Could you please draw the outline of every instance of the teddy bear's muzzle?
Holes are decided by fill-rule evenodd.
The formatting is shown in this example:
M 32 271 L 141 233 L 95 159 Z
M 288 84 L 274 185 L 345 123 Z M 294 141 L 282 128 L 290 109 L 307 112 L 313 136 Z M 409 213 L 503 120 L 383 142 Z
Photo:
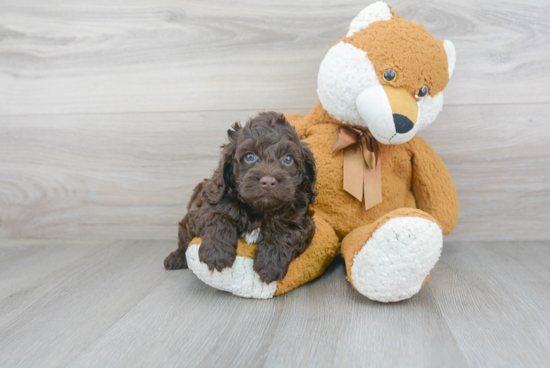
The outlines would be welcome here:
M 360 116 L 377 141 L 383 144 L 401 144 L 411 139 L 415 133 L 415 125 L 419 118 L 419 108 L 416 100 L 406 89 L 380 85 L 376 85 L 366 89 L 360 93 L 356 100 L 356 106 Z

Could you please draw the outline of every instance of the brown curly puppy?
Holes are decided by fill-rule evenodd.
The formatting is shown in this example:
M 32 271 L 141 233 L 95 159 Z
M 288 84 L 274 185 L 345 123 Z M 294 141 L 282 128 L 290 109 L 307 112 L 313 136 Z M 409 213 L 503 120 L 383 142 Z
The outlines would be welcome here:
M 309 148 L 301 142 L 295 130 L 282 114 L 267 111 L 248 121 L 243 128 L 236 122 L 228 133 L 229 143 L 222 147 L 222 157 L 218 168 L 211 179 L 206 179 L 196 187 L 188 205 L 188 213 L 179 224 L 179 247 L 164 260 L 165 269 L 188 268 L 185 255 L 189 242 L 196 237 L 202 238 L 198 258 L 212 270 L 220 270 L 232 266 L 236 257 L 237 239 L 241 235 L 249 242 L 258 243 L 254 259 L 254 269 L 259 275 L 261 280 L 267 283 L 283 279 L 287 272 L 289 264 L 309 246 L 316 230 L 312 219 L 313 211 L 309 206 L 314 203 L 317 193 L 314 188 L 316 177 L 315 161 Z

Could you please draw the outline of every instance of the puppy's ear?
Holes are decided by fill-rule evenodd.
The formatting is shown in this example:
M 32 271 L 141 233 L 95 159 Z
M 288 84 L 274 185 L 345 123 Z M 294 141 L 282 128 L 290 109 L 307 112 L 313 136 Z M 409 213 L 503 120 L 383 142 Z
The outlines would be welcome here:
M 239 122 L 235 122 L 232 126 L 232 129 L 229 129 L 227 132 L 230 142 L 236 142 L 238 134 L 238 133 L 242 128 L 242 127 Z
M 306 143 L 301 142 L 302 147 L 303 159 L 302 165 L 303 185 L 309 201 L 309 204 L 314 204 L 315 198 L 318 194 L 315 189 L 316 175 L 316 165 L 314 157 L 311 151 L 308 147 Z
M 230 195 L 233 191 L 233 159 L 236 151 L 238 134 L 241 128 L 240 124 L 237 121 L 228 132 L 229 143 L 222 146 L 222 153 L 219 165 L 215 171 L 212 178 L 204 184 L 204 191 L 210 204 L 215 204 L 219 203 L 226 193 Z

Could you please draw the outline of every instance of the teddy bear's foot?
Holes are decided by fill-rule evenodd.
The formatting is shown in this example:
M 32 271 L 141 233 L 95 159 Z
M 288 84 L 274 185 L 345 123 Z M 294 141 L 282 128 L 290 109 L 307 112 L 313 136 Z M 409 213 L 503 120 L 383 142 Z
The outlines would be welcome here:
M 254 256 L 257 248 L 256 244 L 249 244 L 243 238 L 238 238 L 237 256 L 235 261 L 231 267 L 223 269 L 221 272 L 209 270 L 206 264 L 200 262 L 198 254 L 201 242 L 200 237 L 192 240 L 186 253 L 188 267 L 193 271 L 200 280 L 213 287 L 222 290 L 227 291 L 239 296 L 251 298 L 265 299 L 280 295 L 296 288 L 320 276 L 328 265 L 335 257 L 339 249 L 339 243 L 337 235 L 329 224 L 316 214 L 313 218 L 316 225 L 316 232 L 311 244 L 300 256 L 292 261 L 283 280 L 266 283 L 262 282 L 259 276 L 254 270 Z M 251 242 L 255 240 L 248 238 Z
M 208 285 L 217 289 L 227 291 L 235 295 L 248 298 L 266 299 L 273 297 L 277 288 L 277 281 L 267 284 L 261 281 L 259 275 L 253 270 L 253 258 L 241 255 L 237 255 L 236 259 L 231 267 L 225 268 L 220 272 L 216 270 L 210 271 L 205 263 L 200 262 L 199 255 L 200 241 L 193 240 L 189 246 L 186 255 L 188 266 L 199 279 Z M 239 240 L 240 244 L 245 241 Z
M 356 253 L 348 268 L 348 279 L 359 292 L 370 299 L 382 302 L 395 302 L 409 298 L 418 292 L 439 258 L 442 248 L 442 231 L 437 224 L 424 216 L 420 217 L 409 216 L 392 218 L 375 227 L 376 229 L 360 249 Z M 355 235 L 356 241 L 361 232 L 368 233 L 369 229 L 358 228 Z M 411 210 L 416 212 L 420 210 Z

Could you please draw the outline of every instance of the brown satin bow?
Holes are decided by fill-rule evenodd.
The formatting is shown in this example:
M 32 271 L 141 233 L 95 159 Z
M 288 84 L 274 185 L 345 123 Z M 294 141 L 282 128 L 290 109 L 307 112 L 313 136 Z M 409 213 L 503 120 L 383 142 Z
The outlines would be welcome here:
M 364 194 L 365 204 L 365 209 L 367 210 L 382 202 L 381 179 L 381 164 L 378 143 L 369 131 L 353 127 L 348 127 L 340 126 L 337 130 L 337 134 L 332 147 L 332 153 L 336 153 L 340 150 L 344 149 L 344 165 L 343 186 L 346 191 L 361 202 Z

